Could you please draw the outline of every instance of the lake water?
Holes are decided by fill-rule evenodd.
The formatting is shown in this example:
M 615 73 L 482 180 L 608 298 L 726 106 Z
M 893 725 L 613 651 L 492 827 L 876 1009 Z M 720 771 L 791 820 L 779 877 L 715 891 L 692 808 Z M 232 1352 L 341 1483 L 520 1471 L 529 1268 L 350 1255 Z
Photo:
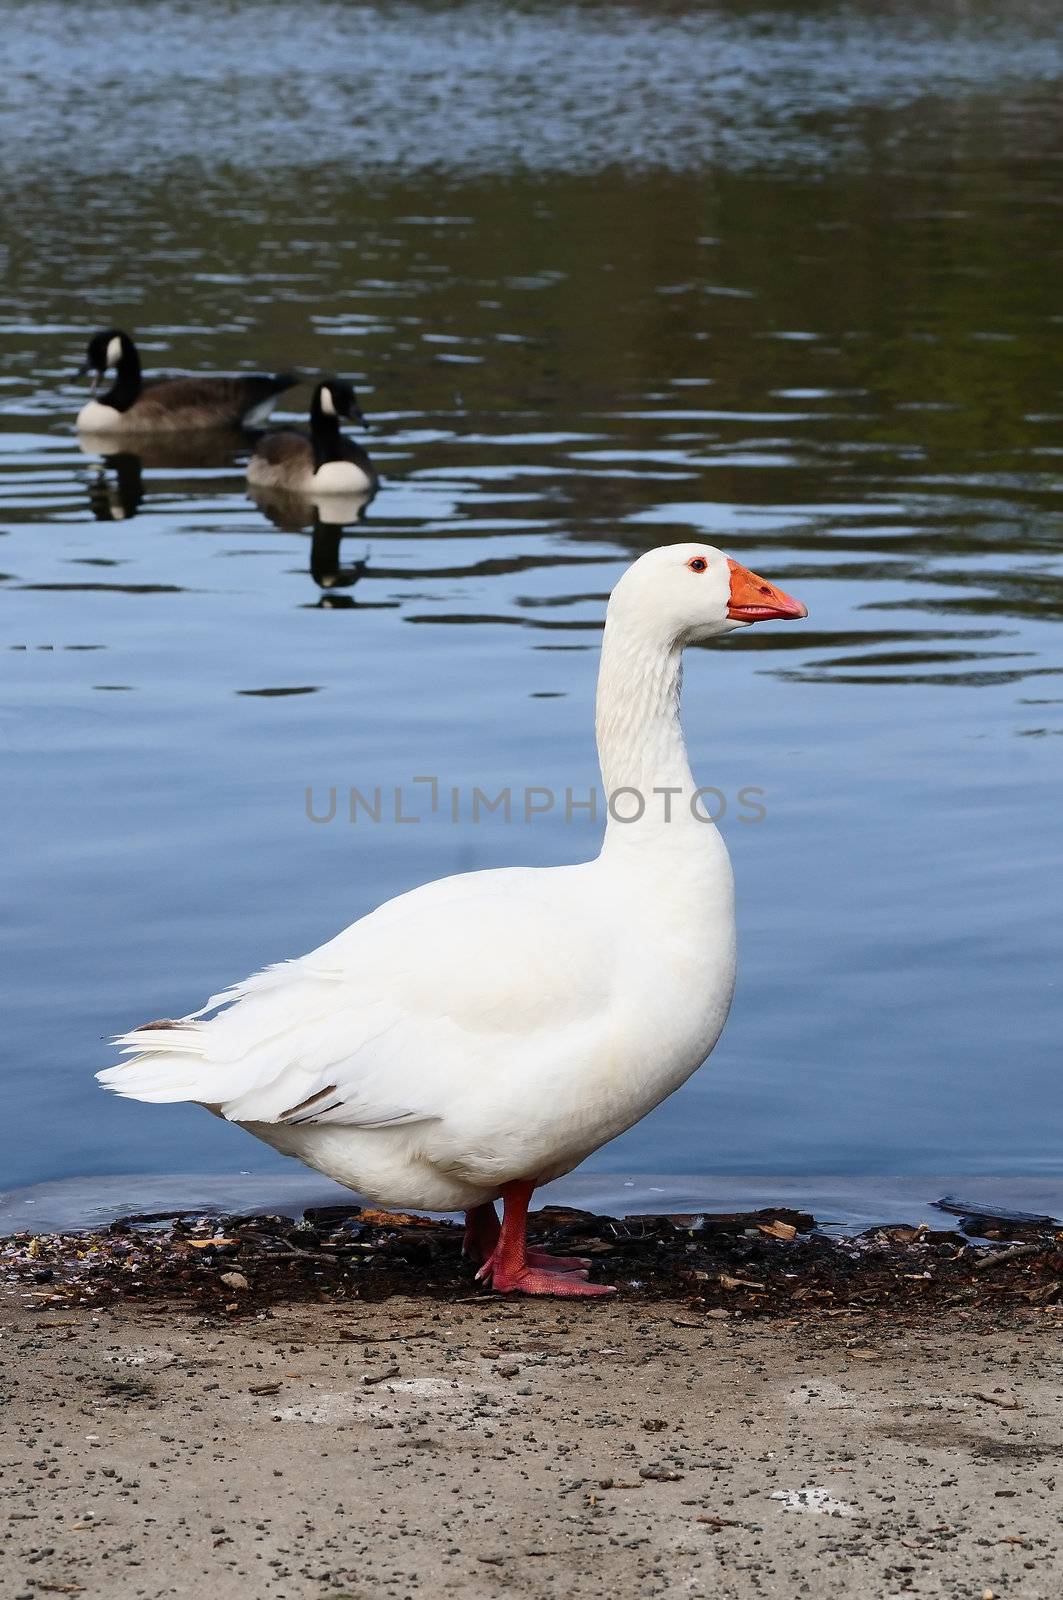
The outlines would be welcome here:
M 9 62 L 0 84 L 0 240 L 8 257 L 0 304 L 0 723 L 4 853 L 0 1188 L 83 1175 L 288 1171 L 281 1158 L 192 1108 L 139 1106 L 106 1096 L 92 1082 L 112 1031 L 186 1009 L 262 964 L 312 947 L 392 893 L 455 869 L 585 859 L 599 835 L 585 811 L 522 817 L 526 786 L 584 797 L 597 778 L 590 716 L 604 598 L 626 563 L 651 544 L 704 536 L 808 602 L 808 623 L 764 626 L 688 659 L 684 713 L 695 772 L 719 790 L 739 888 L 740 984 L 731 1021 L 709 1066 L 649 1119 L 593 1159 L 598 1174 L 1053 1174 L 1059 1171 L 1063 716 L 1063 52 L 1054 5 L 638 5 L 59 4 L 0 4 Z M 80 449 L 71 425 L 86 388 L 71 378 L 91 330 L 112 321 L 135 332 L 150 370 L 335 369 L 358 383 L 385 483 L 360 524 L 313 530 L 297 508 L 255 505 L 233 443 L 105 461 Z M 472 820 L 471 791 L 510 787 L 515 814 Z M 381 821 L 345 819 L 350 787 L 383 794 Z

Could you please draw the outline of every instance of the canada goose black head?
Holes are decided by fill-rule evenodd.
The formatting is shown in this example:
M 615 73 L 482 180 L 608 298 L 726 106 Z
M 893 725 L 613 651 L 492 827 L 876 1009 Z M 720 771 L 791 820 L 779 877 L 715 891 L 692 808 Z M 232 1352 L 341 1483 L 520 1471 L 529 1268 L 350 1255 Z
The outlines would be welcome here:
M 310 413 L 312 425 L 338 425 L 338 419 L 343 418 L 367 426 L 366 419 L 359 406 L 355 390 L 352 385 L 341 379 L 328 378 L 318 384 L 313 394 Z
M 88 344 L 86 358 L 77 375 L 82 376 L 93 375 L 96 381 L 102 378 L 111 367 L 122 373 L 134 373 L 139 376 L 140 364 L 135 344 L 128 334 L 118 329 L 111 328 L 100 331 L 93 335 Z

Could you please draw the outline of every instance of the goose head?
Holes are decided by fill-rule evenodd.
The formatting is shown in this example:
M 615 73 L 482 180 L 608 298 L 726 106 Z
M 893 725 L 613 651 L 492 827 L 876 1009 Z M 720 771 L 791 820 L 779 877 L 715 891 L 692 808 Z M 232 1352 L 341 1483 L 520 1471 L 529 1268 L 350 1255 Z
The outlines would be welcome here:
M 807 606 L 712 546 L 698 543 L 683 543 L 651 549 L 628 568 L 612 592 L 609 611 L 618 619 L 651 631 L 663 644 L 682 646 L 729 633 L 762 621 L 806 618 Z
M 136 359 L 135 345 L 129 335 L 118 329 L 111 328 L 100 331 L 93 335 L 88 344 L 86 358 L 77 375 L 82 376 L 93 375 L 94 383 L 103 377 L 109 368 L 118 368 L 131 357 Z
M 318 384 L 312 397 L 311 418 L 343 418 L 367 426 L 366 420 L 359 406 L 355 389 L 352 385 L 341 379 L 329 378 Z

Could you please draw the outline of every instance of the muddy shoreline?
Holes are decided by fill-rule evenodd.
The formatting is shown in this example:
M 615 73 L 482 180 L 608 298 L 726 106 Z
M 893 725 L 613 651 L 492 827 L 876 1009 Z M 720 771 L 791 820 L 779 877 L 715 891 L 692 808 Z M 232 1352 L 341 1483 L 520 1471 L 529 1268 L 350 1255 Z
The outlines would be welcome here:
M 779 1207 L 733 1214 L 639 1215 L 620 1218 L 554 1205 L 531 1214 L 529 1236 L 552 1251 L 591 1259 L 594 1279 L 615 1284 L 620 1298 L 628 1304 L 667 1302 L 687 1307 L 694 1315 L 763 1318 L 885 1308 L 895 1317 L 949 1312 L 996 1312 L 1010 1306 L 1050 1309 L 1063 1301 L 1063 1231 L 1049 1218 L 973 1215 L 943 1218 L 941 1228 L 903 1224 L 875 1226 L 849 1238 L 823 1234 L 810 1214 Z M 349 1206 L 311 1208 L 299 1219 L 271 1214 L 215 1217 L 192 1213 L 127 1217 L 88 1234 L 17 1235 L 0 1242 L 0 1269 L 43 1308 L 128 1302 L 243 1316 L 282 1302 L 383 1301 L 397 1294 L 450 1303 L 478 1293 L 473 1264 L 461 1257 L 461 1230 L 451 1221 Z

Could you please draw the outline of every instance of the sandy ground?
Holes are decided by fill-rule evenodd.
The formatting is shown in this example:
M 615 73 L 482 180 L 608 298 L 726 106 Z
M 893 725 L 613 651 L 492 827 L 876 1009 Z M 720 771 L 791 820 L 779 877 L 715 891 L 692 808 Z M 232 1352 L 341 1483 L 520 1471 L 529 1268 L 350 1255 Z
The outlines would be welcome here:
M 0 1594 L 7 1600 L 77 1592 L 110 1600 L 177 1595 L 216 1600 L 403 1600 L 404 1596 L 563 1597 L 931 1596 L 1055 1600 L 1063 1593 L 1063 1351 L 1059 1309 L 942 1316 L 896 1327 L 880 1314 L 759 1322 L 672 1306 L 479 1299 L 442 1305 L 396 1297 L 375 1305 L 281 1305 L 239 1321 L 153 1306 L 39 1311 L 14 1287 L 1 1292 Z

